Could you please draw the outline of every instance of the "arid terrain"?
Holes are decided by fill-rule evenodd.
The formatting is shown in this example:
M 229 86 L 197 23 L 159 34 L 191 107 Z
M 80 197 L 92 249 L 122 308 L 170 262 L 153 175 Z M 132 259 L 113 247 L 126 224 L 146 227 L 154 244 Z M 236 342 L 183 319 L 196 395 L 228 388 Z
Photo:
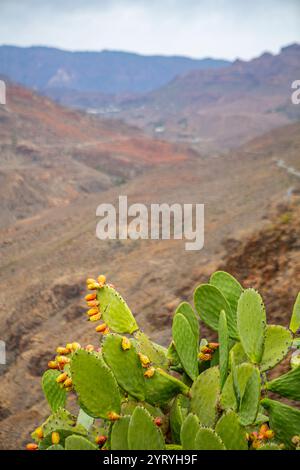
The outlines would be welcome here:
M 0 234 L 0 331 L 7 348 L 7 366 L 1 366 L 0 431 L 0 448 L 21 448 L 28 439 L 30 429 L 36 426 L 47 413 L 40 386 L 40 378 L 57 345 L 76 340 L 83 344 L 98 343 L 93 326 L 85 320 L 83 299 L 86 277 L 104 273 L 126 299 L 137 317 L 138 324 L 154 339 L 168 345 L 172 315 L 178 303 L 184 299 L 192 301 L 192 293 L 197 284 L 207 280 L 212 271 L 221 267 L 238 276 L 245 286 L 252 285 L 262 290 L 272 319 L 286 325 L 292 304 L 300 285 L 299 203 L 300 181 L 300 123 L 294 123 L 279 127 L 223 155 L 214 152 L 202 154 L 181 145 L 151 139 L 136 128 L 115 120 L 111 121 L 68 110 L 19 86 L 10 85 L 7 108 L 0 108 L 0 187 L 1 203 Z M 205 247 L 202 251 L 186 252 L 183 241 L 151 240 L 101 241 L 96 238 L 96 207 L 103 202 L 117 203 L 119 194 L 128 196 L 129 203 L 205 203 Z

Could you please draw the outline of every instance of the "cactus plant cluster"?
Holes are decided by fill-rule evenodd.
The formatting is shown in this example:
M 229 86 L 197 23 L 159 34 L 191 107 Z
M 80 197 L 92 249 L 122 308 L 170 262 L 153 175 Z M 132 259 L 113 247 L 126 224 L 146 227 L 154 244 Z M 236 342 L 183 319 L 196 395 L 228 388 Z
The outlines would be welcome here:
M 300 341 L 296 336 L 300 326 L 300 295 L 296 300 L 289 327 L 268 324 L 263 299 L 254 289 L 244 289 L 234 277 L 227 273 L 219 271 L 211 276 L 209 283 L 200 285 L 194 292 L 194 308 L 187 302 L 180 303 L 173 317 L 171 345 L 165 348 L 151 341 L 140 329 L 129 307 L 112 285 L 107 284 L 105 276 L 87 280 L 88 293 L 85 298 L 88 306 L 87 319 L 95 325 L 98 341 L 97 347 L 90 345 L 83 347 L 78 343 L 69 343 L 64 347 L 58 347 L 56 358 L 50 361 L 42 379 L 42 388 L 51 409 L 49 418 L 31 434 L 33 441 L 27 445 L 27 449 L 68 450 L 153 450 L 172 449 L 195 450 L 267 450 L 300 449 L 300 409 L 280 399 L 300 400 L 300 367 L 293 353 L 289 371 L 271 381 L 269 371 L 291 354 L 291 350 L 299 347 Z M 77 395 L 78 417 L 67 411 L 69 393 Z M 201 322 L 215 332 L 214 341 L 201 337 Z M 276 393 L 279 398 L 273 400 L 271 393 Z

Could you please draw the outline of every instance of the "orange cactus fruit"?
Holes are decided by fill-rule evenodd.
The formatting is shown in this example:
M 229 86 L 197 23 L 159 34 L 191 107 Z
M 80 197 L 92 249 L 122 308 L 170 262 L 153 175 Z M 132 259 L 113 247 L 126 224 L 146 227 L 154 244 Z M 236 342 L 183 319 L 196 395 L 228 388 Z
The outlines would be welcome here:
M 99 325 L 95 328 L 96 332 L 102 332 L 102 333 L 107 329 L 107 325 L 104 323 Z
M 92 283 L 87 285 L 87 289 L 90 290 L 96 290 L 101 287 L 99 284 L 100 283 L 94 282 Z
M 92 316 L 98 313 L 99 313 L 99 309 L 96 307 L 90 309 L 86 312 L 88 316 Z
M 97 282 L 95 279 L 91 278 L 87 278 L 86 283 L 87 285 L 92 284 Z
M 159 427 L 162 426 L 162 421 L 161 417 L 156 417 L 154 420 L 154 424 Z
M 130 349 L 131 348 L 131 344 L 130 340 L 126 337 L 124 336 L 122 339 L 122 343 L 121 345 L 123 350 L 125 351 Z
M 113 411 L 109 412 L 107 415 L 109 420 L 112 421 L 116 421 L 120 419 L 120 415 Z
M 207 345 L 210 349 L 215 350 L 219 347 L 219 343 L 215 342 L 210 342 L 212 343 L 208 343 L 208 345 Z
M 69 376 L 65 373 L 60 374 L 56 379 L 56 382 L 59 383 L 61 383 L 65 381 L 68 377 Z
M 52 432 L 51 436 L 51 440 L 53 445 L 59 444 L 60 440 L 60 436 L 58 432 Z
M 38 445 L 35 443 L 28 443 L 26 446 L 26 450 L 33 451 L 37 450 L 38 449 Z
M 84 348 L 88 351 L 94 351 L 94 349 L 95 349 L 93 345 L 89 344 Z
M 94 307 L 98 307 L 99 305 L 99 301 L 95 300 L 91 301 L 89 301 L 87 302 L 87 306 L 92 308 Z
M 89 293 L 91 294 L 87 294 L 85 297 L 85 299 L 87 302 L 92 301 L 96 299 L 97 295 L 96 293 Z
M 265 438 L 268 439 L 273 439 L 275 435 L 274 431 L 270 429 L 268 429 L 265 433 Z
M 107 436 L 103 435 L 100 435 L 96 436 L 95 440 L 96 444 L 102 446 L 107 440 Z
M 199 359 L 203 361 L 207 361 L 211 360 L 212 357 L 211 354 L 205 354 L 201 352 L 200 353 L 198 356 Z
M 210 354 L 214 351 L 213 350 L 206 346 L 203 346 L 200 351 L 202 352 L 200 353 L 206 354 Z
M 104 329 L 106 330 L 103 331 L 103 335 L 105 335 L 109 334 L 110 331 L 108 327 Z
M 153 367 L 148 368 L 145 372 L 144 375 L 147 378 L 149 378 L 153 377 L 153 376 L 155 372 L 155 368 Z

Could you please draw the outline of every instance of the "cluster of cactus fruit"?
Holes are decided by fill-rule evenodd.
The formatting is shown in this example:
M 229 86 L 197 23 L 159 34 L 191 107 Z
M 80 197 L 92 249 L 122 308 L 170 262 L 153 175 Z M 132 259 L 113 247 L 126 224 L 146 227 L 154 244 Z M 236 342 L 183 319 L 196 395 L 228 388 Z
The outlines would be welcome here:
M 300 401 L 300 370 L 298 356 L 294 353 L 290 359 L 292 350 L 300 346 L 296 335 L 300 325 L 300 294 L 296 300 L 289 327 L 267 324 L 265 308 L 261 296 L 253 289 L 244 289 L 234 277 L 227 273 L 219 271 L 211 276 L 209 283 L 198 286 L 194 294 L 195 309 L 186 301 L 179 305 L 173 318 L 171 345 L 165 348 L 153 342 L 140 330 L 132 313 L 123 299 L 101 274 L 97 281 L 88 278 L 87 287 L 91 292 L 85 298 L 88 305 L 87 317 L 92 322 L 97 322 L 96 331 L 101 334 L 97 347 L 90 345 L 83 347 L 78 343 L 69 343 L 64 347 L 58 347 L 56 359 L 50 361 L 42 379 L 43 390 L 51 409 L 51 414 L 45 422 L 32 433 L 33 442 L 27 445 L 28 450 L 161 450 L 165 449 L 202 450 L 267 450 L 300 449 L 300 409 L 285 400 Z M 274 379 L 269 379 L 269 371 L 286 358 L 290 360 L 289 371 Z M 67 393 L 76 394 L 79 412 L 76 417 L 66 409 Z M 201 338 L 200 320 L 216 333 L 214 342 Z M 270 398 L 270 392 L 279 395 L 277 400 Z

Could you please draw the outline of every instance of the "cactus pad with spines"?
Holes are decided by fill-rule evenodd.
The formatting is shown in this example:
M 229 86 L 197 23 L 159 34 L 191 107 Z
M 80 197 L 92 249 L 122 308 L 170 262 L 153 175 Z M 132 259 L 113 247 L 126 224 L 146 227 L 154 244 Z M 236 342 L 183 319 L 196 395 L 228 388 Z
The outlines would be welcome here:
M 196 435 L 195 440 L 195 450 L 226 450 L 224 444 L 221 439 L 216 433 L 213 429 L 203 427 L 199 429 Z
M 184 450 L 195 450 L 195 438 L 198 431 L 200 427 L 200 422 L 198 416 L 192 413 L 190 413 L 184 420 L 182 424 L 180 435 L 182 446 Z
M 199 322 L 197 317 L 191 305 L 187 302 L 182 302 L 177 308 L 175 312 L 175 314 L 180 313 L 185 316 L 185 317 L 188 321 L 193 332 L 195 336 L 197 343 L 199 343 L 199 333 L 200 335 L 199 326 Z
M 220 385 L 222 390 L 228 374 L 229 350 L 229 337 L 227 325 L 226 315 L 223 309 L 220 313 L 218 332 L 219 336 L 219 355 L 220 377 Z
M 239 282 L 230 274 L 222 271 L 217 271 L 211 276 L 210 280 L 210 284 L 218 288 L 222 293 L 228 302 L 235 316 L 236 316 L 238 301 L 243 291 L 243 289 Z
M 154 365 L 167 370 L 168 366 L 167 349 L 155 343 L 153 343 L 147 335 L 139 330 L 135 332 L 134 336 L 136 340 L 136 345 L 137 351 L 147 356 Z
M 114 423 L 112 427 L 110 439 L 111 441 L 111 450 L 129 450 L 128 441 L 128 432 L 130 420 L 130 416 L 122 416 L 119 420 Z
M 215 429 L 216 432 L 220 437 L 224 444 L 227 450 L 248 450 L 247 434 L 245 428 L 240 424 L 238 415 L 233 411 L 228 411 L 227 413 L 223 414 L 217 423 Z
M 122 336 L 115 334 L 107 334 L 103 340 L 102 350 L 103 358 L 113 373 L 120 387 L 130 394 L 133 397 L 142 401 L 145 399 L 145 395 L 144 390 L 145 386 L 144 369 L 142 366 L 137 352 L 135 346 L 131 340 L 129 340 L 131 345 L 130 349 L 123 350 L 122 345 Z
M 60 408 L 64 408 L 66 401 L 66 391 L 64 387 L 56 382 L 57 377 L 62 373 L 58 370 L 54 370 L 48 369 L 44 374 L 42 378 L 42 389 L 52 411 L 53 412 L 57 411 Z
M 81 408 L 90 416 L 96 418 L 107 418 L 110 412 L 120 413 L 120 395 L 117 383 L 113 374 L 100 355 L 95 354 L 84 350 L 77 350 L 73 355 L 71 366 L 73 384 L 78 395 Z
M 102 313 L 102 317 L 104 321 L 112 331 L 122 334 L 130 334 L 137 330 L 138 326 L 132 313 L 128 306 L 124 300 L 119 293 L 115 291 L 115 289 L 107 285 L 102 286 L 104 287 L 98 288 L 97 293 L 97 299 L 100 304 L 100 309 Z
M 261 391 L 261 380 L 259 370 L 254 366 L 252 372 L 248 379 L 243 393 L 241 397 L 239 412 L 240 423 L 246 426 L 251 424 L 255 422 L 257 416 L 258 410 Z
M 266 313 L 262 298 L 254 289 L 247 289 L 242 293 L 238 302 L 237 315 L 237 324 L 239 336 L 245 352 L 251 361 L 258 364 L 261 361 L 264 349 L 266 318 Z
M 280 395 L 291 399 L 300 401 L 300 367 L 298 366 L 285 374 L 278 377 L 278 378 L 274 379 L 266 384 L 267 389 Z
M 146 409 L 139 406 L 135 408 L 135 409 L 130 419 L 128 430 L 128 442 L 130 450 L 163 450 L 165 447 L 164 439 L 162 434 L 159 428 L 154 424 L 153 419 Z
M 69 435 L 65 440 L 65 449 L 68 450 L 97 450 L 97 446 L 90 441 L 86 438 L 81 436 L 75 435 Z
M 204 426 L 213 427 L 217 418 L 217 408 L 220 395 L 220 376 L 218 367 L 212 367 L 201 373 L 193 384 L 191 391 L 191 411 L 197 415 L 200 421 L 200 424 Z
M 145 400 L 149 403 L 153 405 L 165 405 L 168 401 L 174 397 L 179 394 L 185 394 L 185 395 L 189 393 L 189 387 L 181 381 L 167 373 L 163 369 L 157 368 L 154 374 L 151 378 L 145 380 Z
M 264 398 L 261 403 L 263 407 L 267 410 L 270 420 L 270 426 L 275 432 L 276 437 L 279 442 L 283 442 L 287 449 L 292 449 L 294 446 L 291 439 L 295 436 L 300 435 L 300 410 L 295 408 L 279 402 L 268 398 Z
M 296 299 L 293 309 L 293 311 L 290 323 L 289 328 L 294 334 L 299 330 L 300 326 L 300 293 L 299 293 Z
M 229 333 L 230 337 L 238 340 L 238 335 L 236 325 L 235 316 L 233 313 L 229 304 L 220 290 L 216 287 L 210 284 L 203 284 L 196 289 L 194 295 L 194 301 L 196 309 L 200 316 L 200 317 L 205 324 L 215 331 L 218 331 L 219 316 L 221 311 L 224 310 L 226 314 Z
M 189 322 L 183 314 L 177 313 L 173 319 L 172 333 L 175 346 L 177 352 L 181 363 L 185 371 L 189 377 L 194 381 L 198 375 L 198 343 L 194 333 L 191 327 Z
M 261 361 L 260 367 L 263 372 L 273 368 L 284 359 L 292 345 L 292 336 L 290 332 L 285 328 L 279 325 L 267 325 L 265 335 L 265 343 L 263 355 Z

